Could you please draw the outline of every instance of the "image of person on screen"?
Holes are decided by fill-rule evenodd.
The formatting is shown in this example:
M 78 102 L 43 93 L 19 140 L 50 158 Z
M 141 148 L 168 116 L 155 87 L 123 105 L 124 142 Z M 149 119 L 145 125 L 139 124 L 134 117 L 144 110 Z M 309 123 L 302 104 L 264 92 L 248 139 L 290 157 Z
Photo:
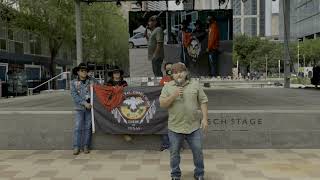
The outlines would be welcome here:
M 192 31 L 189 27 L 189 22 L 187 20 L 183 20 L 181 24 L 181 29 L 178 36 L 178 41 L 181 46 L 180 56 L 181 62 L 185 64 L 188 68 L 189 66 L 189 58 L 187 49 L 191 42 L 192 35 Z
M 153 72 L 155 77 L 162 77 L 162 72 L 161 70 L 164 57 L 164 33 L 160 23 L 158 16 L 154 15 L 149 18 L 147 29 L 148 29 L 152 30 L 151 31 L 150 37 L 146 32 L 145 35 L 148 41 L 148 60 L 152 62 L 152 66 Z
M 194 23 L 195 27 L 195 28 L 193 32 L 192 31 L 192 35 L 196 37 L 200 42 L 205 38 L 207 34 L 206 33 L 204 28 L 203 30 L 203 25 L 201 21 L 199 20 L 198 20 Z
M 208 44 L 207 51 L 209 54 L 209 64 L 210 76 L 214 77 L 213 78 L 217 77 L 218 61 L 218 56 L 219 50 L 218 52 L 219 44 L 219 28 L 215 17 L 213 16 L 208 16 L 207 20 L 208 26 L 209 24 L 208 35 Z

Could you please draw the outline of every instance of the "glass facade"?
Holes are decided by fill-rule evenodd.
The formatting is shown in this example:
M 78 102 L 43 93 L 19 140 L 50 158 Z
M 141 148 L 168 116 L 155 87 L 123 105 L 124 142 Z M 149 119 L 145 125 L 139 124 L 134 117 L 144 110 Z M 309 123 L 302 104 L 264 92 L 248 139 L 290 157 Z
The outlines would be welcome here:
M 317 37 L 317 33 L 319 33 L 320 31 L 320 1 L 318 0 L 294 0 L 290 1 L 290 9 L 291 7 L 290 16 L 290 25 L 291 37 L 295 39 L 300 38 L 311 38 Z M 281 24 L 280 28 L 280 32 L 284 31 L 283 30 L 283 24 L 284 23 L 280 22 Z M 280 8 L 280 16 L 283 17 L 283 12 Z M 283 7 L 283 4 L 280 0 L 280 7 Z M 281 37 L 283 40 L 283 33 Z
M 244 14 L 247 15 L 257 15 L 257 0 L 247 0 L 244 4 Z
M 244 33 L 250 36 L 256 36 L 257 34 L 257 18 L 245 18 L 244 21 L 244 28 L 245 26 L 244 31 L 245 31 Z
M 231 0 L 233 11 L 233 15 L 241 15 L 241 1 L 233 0 L 232 2 Z
M 248 35 L 251 36 L 265 36 L 266 32 L 265 28 L 266 26 L 265 15 L 266 9 L 265 0 L 248 0 L 245 2 L 240 1 L 242 0 L 232 0 L 231 3 L 233 10 L 233 29 L 235 34 L 243 33 Z M 243 30 L 242 28 L 243 25 Z

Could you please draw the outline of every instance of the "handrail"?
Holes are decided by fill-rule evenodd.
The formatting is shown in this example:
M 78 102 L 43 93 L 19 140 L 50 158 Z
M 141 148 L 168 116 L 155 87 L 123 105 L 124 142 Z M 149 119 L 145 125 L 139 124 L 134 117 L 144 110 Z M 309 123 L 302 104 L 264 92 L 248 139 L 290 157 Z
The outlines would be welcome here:
M 33 88 L 28 88 L 28 95 L 32 95 L 34 90 L 46 84 L 48 84 L 52 81 L 61 76 L 65 74 L 70 74 L 70 72 L 63 72 L 59 74 L 43 83 Z M 50 88 L 49 86 L 48 88 Z

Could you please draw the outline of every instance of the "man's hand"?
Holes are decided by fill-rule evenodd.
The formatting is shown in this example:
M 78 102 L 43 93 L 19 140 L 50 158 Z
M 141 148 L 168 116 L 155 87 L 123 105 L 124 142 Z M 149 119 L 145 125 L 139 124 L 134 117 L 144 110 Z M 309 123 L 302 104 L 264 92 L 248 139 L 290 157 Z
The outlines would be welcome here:
M 202 119 L 201 124 L 201 128 L 205 134 L 206 133 L 208 132 L 208 120 L 206 119 Z
M 92 107 L 92 105 L 88 103 L 85 103 L 84 105 L 86 109 L 91 109 Z
M 173 94 L 176 99 L 178 96 L 183 96 L 183 87 L 178 87 L 174 93 L 175 94 Z

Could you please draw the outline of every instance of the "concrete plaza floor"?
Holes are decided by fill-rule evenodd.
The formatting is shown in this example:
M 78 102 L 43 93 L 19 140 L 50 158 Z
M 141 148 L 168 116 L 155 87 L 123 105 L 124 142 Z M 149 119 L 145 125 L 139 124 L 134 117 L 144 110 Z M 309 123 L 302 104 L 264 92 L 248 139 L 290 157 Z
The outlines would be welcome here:
M 96 150 L 87 155 L 83 154 L 76 156 L 72 155 L 72 151 L 65 150 L 45 151 L 41 150 L 15 151 L 2 150 L 0 153 L 0 180 L 106 180 L 170 180 L 169 155 L 168 151 L 163 152 L 155 151 L 133 150 L 110 151 L 106 150 Z M 283 150 L 265 149 L 256 150 L 258 149 L 245 150 L 231 149 L 228 150 L 218 149 L 212 150 L 204 150 L 206 177 L 207 180 L 307 180 L 316 180 L 320 179 L 320 150 L 314 149 L 287 149 Z M 183 173 L 182 180 L 192 180 L 193 172 L 193 166 L 192 155 L 189 150 L 185 150 L 182 154 L 181 168 Z

